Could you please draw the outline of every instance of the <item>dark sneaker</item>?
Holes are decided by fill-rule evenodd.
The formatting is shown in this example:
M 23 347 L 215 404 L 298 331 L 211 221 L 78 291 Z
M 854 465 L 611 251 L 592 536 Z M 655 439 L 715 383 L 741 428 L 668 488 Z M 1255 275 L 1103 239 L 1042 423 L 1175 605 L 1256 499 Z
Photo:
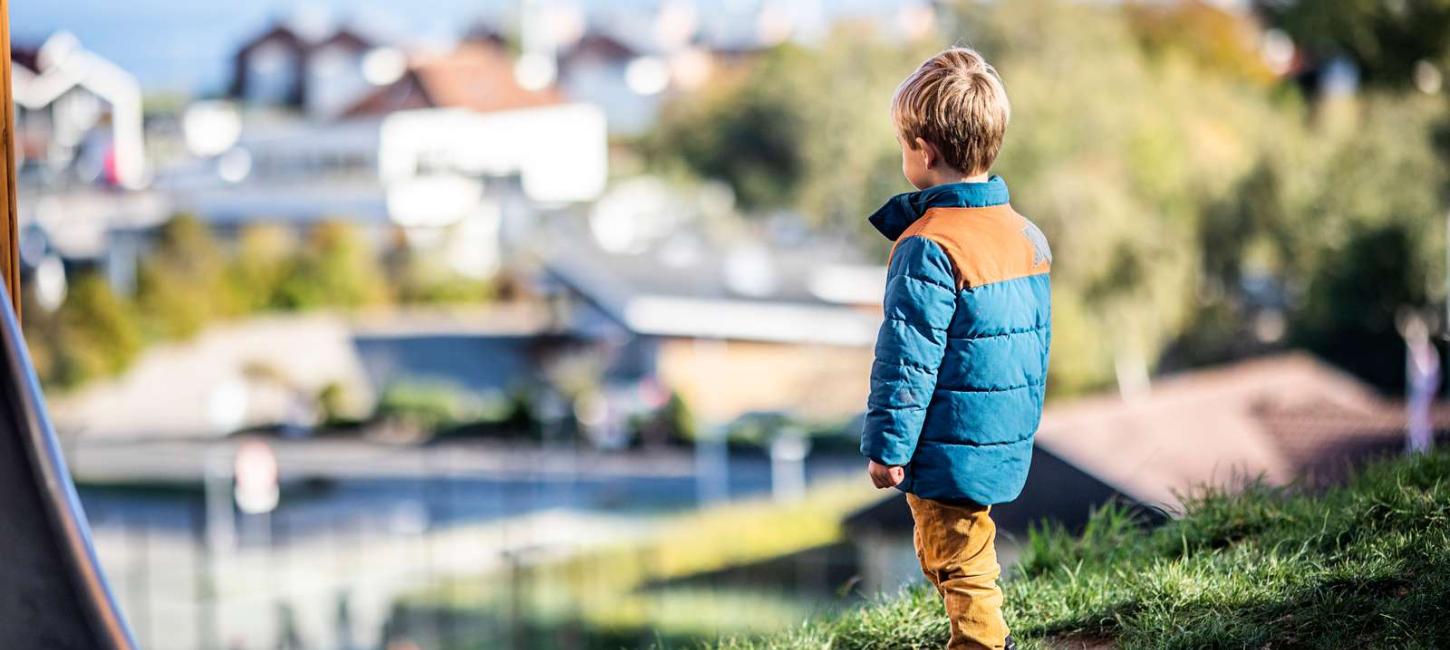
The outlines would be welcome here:
M 1014 640 L 1010 635 L 1006 637 L 1004 646 L 1005 650 L 1016 650 L 1016 645 Z

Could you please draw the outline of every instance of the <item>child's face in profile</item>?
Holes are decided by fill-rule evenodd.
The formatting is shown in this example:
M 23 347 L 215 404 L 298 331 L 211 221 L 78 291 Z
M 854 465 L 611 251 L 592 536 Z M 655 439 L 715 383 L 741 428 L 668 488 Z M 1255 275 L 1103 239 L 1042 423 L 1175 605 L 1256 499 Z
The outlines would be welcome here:
M 898 133 L 897 137 L 901 150 L 903 175 L 918 191 L 935 185 L 934 176 L 931 170 L 936 158 L 934 149 L 921 138 L 916 138 L 912 141 L 908 141 L 905 137 Z

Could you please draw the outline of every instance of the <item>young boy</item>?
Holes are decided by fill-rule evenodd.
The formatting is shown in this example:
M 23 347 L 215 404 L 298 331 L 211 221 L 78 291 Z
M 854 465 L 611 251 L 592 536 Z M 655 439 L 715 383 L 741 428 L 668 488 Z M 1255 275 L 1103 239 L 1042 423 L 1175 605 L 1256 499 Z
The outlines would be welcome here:
M 1012 648 L 1004 618 L 990 507 L 1016 498 L 1024 485 L 1042 409 L 1050 334 L 1050 250 L 1040 230 L 1012 209 L 1004 180 L 987 174 L 1000 149 L 1011 111 L 1005 90 L 995 70 L 973 49 L 951 48 L 926 61 L 898 87 L 892 106 L 906 178 L 920 191 L 894 196 L 869 219 L 894 244 L 888 266 L 883 323 L 878 334 L 861 452 L 870 459 L 867 471 L 877 488 L 896 487 L 906 492 L 915 523 L 915 547 L 924 573 L 941 594 L 950 620 L 950 648 Z

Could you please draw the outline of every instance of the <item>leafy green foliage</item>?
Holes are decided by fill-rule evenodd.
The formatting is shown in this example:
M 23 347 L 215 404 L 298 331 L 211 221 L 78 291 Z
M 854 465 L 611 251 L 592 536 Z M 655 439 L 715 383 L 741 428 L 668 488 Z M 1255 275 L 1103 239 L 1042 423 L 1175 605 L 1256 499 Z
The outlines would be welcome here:
M 1311 107 L 1290 82 L 1275 83 L 1262 63 L 1254 24 L 1206 3 L 1078 3 L 1055 0 L 1020 0 L 1008 3 L 955 3 L 947 14 L 947 35 L 941 42 L 884 45 L 869 35 L 843 29 L 816 50 L 783 46 L 713 91 L 672 104 L 648 145 L 656 161 L 680 161 L 694 173 L 728 180 L 747 209 L 761 214 L 782 207 L 799 210 L 822 231 L 855 237 L 865 251 L 882 255 L 888 248 L 863 220 L 885 198 L 903 187 L 886 104 L 896 85 L 921 59 L 950 42 L 981 49 L 1003 75 L 1013 103 L 1012 125 L 994 171 L 1009 179 L 1015 206 L 1039 224 L 1054 244 L 1054 346 L 1049 387 L 1058 396 L 1108 387 L 1121 367 L 1151 372 L 1161 361 L 1171 367 L 1220 361 L 1290 343 L 1327 351 L 1329 344 L 1307 332 L 1349 333 L 1329 320 L 1361 309 L 1343 293 L 1323 293 L 1310 304 L 1306 291 L 1340 272 L 1346 251 L 1364 228 L 1403 229 L 1412 245 L 1403 254 L 1411 269 L 1391 280 L 1422 283 L 1442 269 L 1445 169 L 1435 150 L 1436 136 L 1445 133 L 1444 103 L 1420 93 L 1374 94 Z M 1249 297 L 1248 282 L 1269 290 L 1292 337 L 1259 337 L 1255 327 L 1264 293 Z M 1405 307 L 1424 308 L 1444 298 L 1440 288 L 1404 287 L 1385 290 Z M 1341 361 L 1391 390 L 1397 355 L 1383 368 Z M 1368 346 L 1381 352 L 1387 338 Z
M 1008 620 L 1021 647 L 1048 647 L 1068 639 L 1104 640 L 1125 648 L 1358 647 L 1437 648 L 1450 644 L 1450 628 L 1436 623 L 1450 597 L 1450 450 L 1374 464 L 1345 486 L 1317 494 L 1255 485 L 1238 494 L 1210 491 L 1191 502 L 1186 517 L 1146 530 L 1125 510 L 1112 506 L 1097 513 L 1083 536 L 1075 538 L 1058 529 L 1035 533 L 1021 567 L 1003 582 Z M 929 590 L 918 587 L 886 601 L 837 618 L 811 622 L 790 633 L 762 639 L 735 639 L 720 647 L 765 650 L 817 648 L 936 648 L 945 643 L 947 632 L 939 600 Z
M 495 289 L 492 281 L 464 277 L 449 269 L 442 256 L 425 254 L 409 249 L 403 249 L 388 257 L 386 268 L 395 288 L 396 298 L 399 302 L 410 304 L 444 304 L 486 300 L 492 297 Z
M 957 22 L 967 30 L 961 41 L 979 46 L 1001 72 L 1013 101 L 1013 119 L 996 169 L 1012 186 L 1014 206 L 1039 224 L 1054 243 L 1054 353 L 1050 385 L 1057 394 L 1083 392 L 1110 383 L 1119 364 L 1152 366 L 1162 349 L 1193 324 L 1201 261 L 1198 234 L 1205 207 L 1228 195 L 1280 132 L 1297 133 L 1301 116 L 1293 106 L 1282 106 L 1261 83 L 1206 67 L 1187 57 L 1151 54 L 1125 10 L 1078 3 L 1026 0 L 1022 2 L 963 5 Z M 1178 42 L 1174 32 L 1194 22 L 1155 22 L 1153 42 Z
M 487 407 L 479 397 L 450 384 L 418 382 L 404 382 L 389 386 L 382 392 L 377 409 L 377 416 L 383 418 L 395 418 L 425 431 L 431 432 L 446 426 L 454 426 L 479 420 L 485 415 Z
M 329 305 L 354 308 L 378 304 L 388 299 L 388 286 L 381 272 L 374 246 L 366 240 L 356 227 L 341 221 L 326 221 L 316 226 L 290 272 L 279 288 L 281 305 L 291 309 L 306 309 Z
M 141 262 L 138 275 L 137 300 L 140 312 L 146 316 L 146 331 L 165 338 L 186 338 L 196 333 L 207 321 L 230 312 L 233 306 L 227 292 L 217 290 L 222 286 L 225 258 L 219 245 L 205 224 L 192 215 L 180 214 L 160 227 L 153 250 Z
M 869 228 L 863 219 L 889 195 L 910 189 L 900 175 L 898 149 L 888 115 L 889 97 L 903 76 L 936 50 L 934 44 L 889 42 L 860 25 L 844 25 L 834 31 L 818 51 L 787 44 L 770 50 L 741 73 L 698 95 L 686 96 L 666 107 L 656 130 L 645 139 L 642 146 L 656 167 L 683 166 L 695 174 L 728 182 L 745 210 L 758 214 L 781 208 L 799 210 L 814 224 L 867 236 Z
M 103 278 L 94 273 L 83 273 L 73 280 L 64 302 L 52 320 L 40 322 L 34 331 L 39 332 L 47 351 L 43 354 L 48 361 L 48 373 L 55 383 L 64 386 L 73 386 L 93 378 L 113 374 L 125 368 L 139 352 L 142 340 L 136 317 L 129 306 L 112 292 Z M 38 341 L 31 337 L 30 344 L 34 347 Z
M 1273 74 L 1255 47 L 1259 36 L 1254 25 L 1235 14 L 1203 0 L 1187 0 L 1173 3 L 1125 3 L 1124 9 L 1134 32 L 1146 51 L 1154 57 L 1182 57 L 1211 74 L 1226 75 L 1257 83 L 1267 84 L 1273 80 Z
M 1347 52 L 1363 67 L 1366 81 L 1384 85 L 1406 85 L 1412 78 L 1415 64 L 1423 60 L 1443 67 L 1450 59 L 1450 3 L 1443 0 L 1384 1 L 1378 0 L 1257 0 L 1256 5 L 1272 22 L 1285 30 L 1299 43 L 1321 57 Z
M 794 73 L 793 67 L 808 57 L 797 48 L 786 46 L 774 52 L 762 63 L 758 72 L 743 80 L 669 108 L 663 117 L 659 130 L 646 145 L 646 149 L 667 150 L 702 175 L 723 179 L 731 185 L 743 205 L 750 208 L 785 204 L 805 173 L 799 138 L 806 121 L 804 110 L 789 89 L 788 77 Z
M 338 220 L 319 224 L 300 245 L 293 230 L 277 224 L 256 224 L 243 227 L 230 248 L 217 239 L 204 222 L 184 213 L 162 225 L 140 263 L 135 297 L 116 296 L 105 279 L 92 270 L 73 275 L 66 300 L 54 314 L 33 303 L 26 310 L 25 330 L 31 354 L 42 381 L 47 385 L 69 387 L 125 370 L 145 344 L 154 341 L 190 337 L 215 320 L 266 311 L 320 308 L 360 309 L 395 299 L 403 302 L 454 303 L 491 299 L 491 283 L 461 279 L 444 269 L 431 267 L 423 278 L 403 273 L 386 275 L 379 250 L 356 226 Z
M 1365 230 L 1349 238 L 1335 264 L 1327 264 L 1324 272 L 1315 277 L 1309 288 L 1306 303 L 1296 337 L 1328 360 L 1350 369 L 1382 386 L 1402 389 L 1405 377 L 1403 367 L 1404 344 L 1396 330 L 1398 311 L 1406 305 L 1422 305 L 1428 302 L 1427 290 L 1429 283 L 1422 266 L 1404 263 L 1414 256 L 1414 243 L 1403 227 L 1388 225 Z
M 227 278 L 243 311 L 260 311 L 281 308 L 283 304 L 282 287 L 292 268 L 297 246 L 293 233 L 285 227 L 277 224 L 251 224 L 243 227 L 238 233 L 235 252 L 228 265 Z

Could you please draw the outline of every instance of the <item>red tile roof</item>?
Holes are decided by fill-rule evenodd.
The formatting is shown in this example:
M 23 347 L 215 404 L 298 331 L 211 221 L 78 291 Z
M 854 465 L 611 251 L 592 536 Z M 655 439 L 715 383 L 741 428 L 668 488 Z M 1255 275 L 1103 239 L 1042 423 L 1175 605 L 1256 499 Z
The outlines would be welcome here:
M 445 54 L 427 55 L 415 58 L 402 78 L 369 94 L 345 112 L 349 116 L 384 114 L 396 110 L 427 107 L 462 108 L 480 112 L 511 110 L 563 103 L 562 94 L 553 86 L 537 91 L 525 89 L 516 81 L 512 58 L 501 47 L 481 42 L 468 42 Z
M 1255 476 L 1275 485 L 1303 478 L 1324 482 L 1341 478 L 1347 468 L 1369 456 L 1393 452 L 1402 448 L 1406 420 L 1403 405 L 1383 399 L 1364 383 L 1305 354 L 1290 353 L 1164 378 L 1146 395 L 1129 401 L 1116 395 L 1088 398 L 1049 408 L 1038 435 L 1038 445 L 1140 502 L 1176 509 L 1181 505 L 1179 494 L 1207 485 L 1224 485 Z M 1450 428 L 1450 409 L 1439 408 L 1436 419 L 1441 429 Z

